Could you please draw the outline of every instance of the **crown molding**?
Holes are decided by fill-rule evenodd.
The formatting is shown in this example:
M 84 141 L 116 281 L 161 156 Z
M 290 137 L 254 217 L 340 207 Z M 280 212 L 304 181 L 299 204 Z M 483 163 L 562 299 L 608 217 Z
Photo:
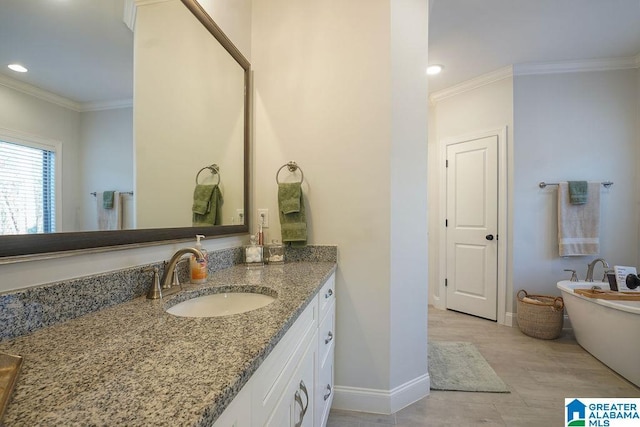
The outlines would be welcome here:
M 504 79 L 513 77 L 513 67 L 510 65 L 491 72 L 487 73 L 433 93 L 430 95 L 429 100 L 434 104 L 446 98 L 461 94 Z
M 122 99 L 120 100 L 97 102 L 89 102 L 80 104 L 81 106 L 80 112 L 98 111 L 105 110 L 124 108 L 133 108 L 133 99 Z
M 517 64 L 501 68 L 497 70 L 471 79 L 442 90 L 435 92 L 429 96 L 429 101 L 433 105 L 442 100 L 495 82 L 505 78 L 516 76 L 529 75 L 582 72 L 591 71 L 601 71 L 640 68 L 640 53 L 633 57 L 612 58 L 589 60 L 533 63 Z
M 112 101 L 90 102 L 80 103 L 29 84 L 12 78 L 0 73 L 0 85 L 7 87 L 25 94 L 54 104 L 76 112 L 81 112 L 96 111 L 129 107 L 133 107 L 133 99 L 125 99 Z
M 5 75 L 0 74 L 0 85 L 7 87 L 26 94 L 60 106 L 75 111 L 80 112 L 82 107 L 80 103 L 79 103 L 29 84 L 12 78 Z
M 640 65 L 640 55 L 633 57 L 612 58 L 600 59 L 554 62 L 528 63 L 514 65 L 514 75 L 528 75 L 547 74 L 566 73 L 596 71 L 601 71 L 638 68 Z

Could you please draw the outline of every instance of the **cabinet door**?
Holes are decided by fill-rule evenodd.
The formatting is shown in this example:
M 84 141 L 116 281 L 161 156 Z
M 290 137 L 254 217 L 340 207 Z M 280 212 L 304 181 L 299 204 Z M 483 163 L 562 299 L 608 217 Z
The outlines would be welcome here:
M 315 340 L 316 334 L 314 334 L 314 338 L 311 342 L 306 351 L 291 380 L 288 384 L 276 407 L 264 425 L 272 427 L 313 427 L 314 423 L 314 395 L 315 375 L 317 359 L 317 345 Z

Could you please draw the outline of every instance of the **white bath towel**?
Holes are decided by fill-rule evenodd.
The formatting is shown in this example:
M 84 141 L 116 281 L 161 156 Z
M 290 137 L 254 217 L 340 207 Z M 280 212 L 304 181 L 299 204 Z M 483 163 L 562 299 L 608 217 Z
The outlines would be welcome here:
M 600 206 L 600 183 L 590 182 L 588 186 L 587 203 L 580 205 L 574 205 L 570 203 L 568 183 L 560 183 L 558 187 L 558 229 L 559 251 L 560 256 L 571 256 L 594 255 L 599 253 Z
M 97 192 L 96 197 L 96 201 L 98 225 L 98 230 L 118 230 L 122 229 L 122 201 L 120 192 L 116 191 L 114 195 L 113 207 L 106 210 L 103 206 L 103 192 Z

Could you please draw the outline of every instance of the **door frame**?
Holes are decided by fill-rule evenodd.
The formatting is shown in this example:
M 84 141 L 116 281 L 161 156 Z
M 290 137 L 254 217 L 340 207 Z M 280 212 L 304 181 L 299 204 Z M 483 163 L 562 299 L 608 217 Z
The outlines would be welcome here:
M 508 233 L 508 189 L 507 185 L 508 173 L 507 139 L 508 129 L 506 125 L 501 128 L 467 134 L 443 139 L 438 143 L 439 157 L 438 168 L 439 186 L 438 190 L 439 216 L 439 224 L 437 228 L 439 237 L 439 263 L 438 267 L 439 273 L 438 294 L 433 298 L 436 308 L 446 309 L 446 291 L 445 282 L 447 270 L 447 246 L 445 221 L 447 213 L 447 184 L 445 163 L 446 159 L 447 146 L 475 139 L 497 136 L 498 142 L 498 215 L 497 268 L 497 323 L 512 326 L 512 316 L 507 316 L 507 277 L 508 243 L 510 241 Z

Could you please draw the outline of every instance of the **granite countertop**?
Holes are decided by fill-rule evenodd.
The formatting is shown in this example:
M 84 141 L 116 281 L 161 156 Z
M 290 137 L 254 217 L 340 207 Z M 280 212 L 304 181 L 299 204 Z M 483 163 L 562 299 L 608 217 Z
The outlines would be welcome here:
M 24 360 L 17 384 L 3 420 L 6 425 L 210 425 L 222 412 L 316 294 L 323 283 L 337 267 L 334 262 L 297 262 L 254 269 L 236 266 L 214 273 L 206 284 L 187 286 L 183 292 L 200 291 L 205 288 L 233 285 L 265 286 L 278 294 L 276 301 L 265 307 L 245 313 L 218 318 L 194 318 L 176 317 L 164 311 L 179 294 L 160 300 L 148 300 L 142 297 L 7 341 L 0 343 L 0 351 L 23 356 Z

